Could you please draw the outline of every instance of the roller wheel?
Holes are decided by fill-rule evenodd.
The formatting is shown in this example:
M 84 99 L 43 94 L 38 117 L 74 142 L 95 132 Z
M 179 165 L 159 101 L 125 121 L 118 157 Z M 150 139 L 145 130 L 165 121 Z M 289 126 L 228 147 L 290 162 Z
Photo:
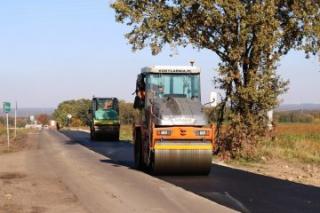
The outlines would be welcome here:
M 90 131 L 90 139 L 92 140 L 96 140 L 96 135 L 94 130 L 92 128 Z
M 142 147 L 142 143 L 141 136 L 140 132 L 136 132 L 135 138 L 134 149 L 134 159 L 135 167 L 138 169 L 143 169 L 143 164 Z
M 114 136 L 114 141 L 119 141 L 120 136 L 119 131 L 115 133 Z

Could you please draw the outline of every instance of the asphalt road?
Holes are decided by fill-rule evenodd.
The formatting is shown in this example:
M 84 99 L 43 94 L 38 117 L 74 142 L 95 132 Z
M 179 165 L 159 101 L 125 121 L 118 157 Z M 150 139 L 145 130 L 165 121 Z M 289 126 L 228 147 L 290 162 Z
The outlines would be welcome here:
M 182 188 L 187 191 L 189 191 L 215 202 L 238 211 L 245 212 L 280 212 L 284 213 L 305 212 L 320 212 L 320 188 L 296 183 L 234 169 L 213 164 L 210 175 L 208 176 L 158 176 L 154 177 L 150 175 L 146 174 L 148 176 Z M 106 159 L 99 160 L 115 167 L 121 167 L 128 168 L 133 170 L 133 145 L 127 142 L 112 142 L 100 141 L 96 142 L 90 141 L 88 133 L 79 131 L 65 132 L 63 133 L 73 141 L 69 144 L 80 144 L 89 149 L 106 157 Z M 200 212 L 204 212 L 202 208 Z
M 234 212 L 234 210 L 218 204 L 161 179 L 149 175 L 131 168 L 132 164 L 132 158 L 131 147 L 129 143 L 121 142 L 108 143 L 100 142 L 90 142 L 88 133 L 74 132 L 68 132 L 64 134 L 50 130 L 42 130 L 39 135 L 35 135 L 33 140 L 37 143 L 37 148 L 33 153 L 33 160 L 27 164 L 33 165 L 35 173 L 42 173 L 38 170 L 46 170 L 50 171 L 50 178 L 53 177 L 61 183 L 68 192 L 73 194 L 76 199 L 80 209 L 86 212 L 100 213 L 111 212 L 154 212 L 158 213 L 177 212 Z M 43 164 L 47 165 L 38 168 L 38 165 Z M 60 212 L 53 209 L 48 212 Z M 70 212 L 80 212 L 75 210 Z

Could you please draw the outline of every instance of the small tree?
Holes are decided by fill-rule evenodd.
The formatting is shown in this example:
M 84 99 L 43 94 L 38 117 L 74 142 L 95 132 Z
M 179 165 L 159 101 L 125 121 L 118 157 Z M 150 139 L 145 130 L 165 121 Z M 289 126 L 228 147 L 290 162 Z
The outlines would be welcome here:
M 233 154 L 241 154 L 250 154 L 252 146 L 256 143 L 259 138 L 265 135 L 267 123 L 266 112 L 278 105 L 278 96 L 286 90 L 287 82 L 280 79 L 276 72 L 276 68 L 281 56 L 286 55 L 290 49 L 304 50 L 307 55 L 319 53 L 320 17 L 320 2 L 316 0 L 294 0 L 290 1 L 278 0 L 185 0 L 116 0 L 112 5 L 116 13 L 116 20 L 121 23 L 125 23 L 133 28 L 126 36 L 129 42 L 133 47 L 133 51 L 150 46 L 153 54 L 158 54 L 165 44 L 177 45 L 185 47 L 189 44 L 196 48 L 210 50 L 217 54 L 221 60 L 218 71 L 219 77 L 215 80 L 217 87 L 226 91 L 219 109 L 218 124 L 218 136 L 223 138 L 220 143 L 222 150 L 229 151 Z M 220 129 L 225 116 L 226 107 L 228 107 L 230 124 L 225 132 L 222 136 Z
M 49 116 L 46 114 L 40 114 L 36 116 L 36 119 L 40 124 L 45 125 L 49 123 Z

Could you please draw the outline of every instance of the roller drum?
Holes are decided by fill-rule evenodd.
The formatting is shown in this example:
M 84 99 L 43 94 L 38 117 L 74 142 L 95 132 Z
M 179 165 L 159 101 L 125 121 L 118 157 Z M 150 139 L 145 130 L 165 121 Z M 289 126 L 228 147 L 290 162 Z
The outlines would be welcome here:
M 175 147 L 179 147 L 181 144 L 181 149 L 177 148 L 173 149 L 168 148 L 168 149 L 163 148 L 159 149 L 155 149 L 153 167 L 154 173 L 159 174 L 179 174 L 202 175 L 207 175 L 210 171 L 211 166 L 212 162 L 212 149 L 204 148 L 205 147 L 211 146 L 211 143 L 175 143 Z M 162 143 L 163 147 L 172 145 L 172 143 Z

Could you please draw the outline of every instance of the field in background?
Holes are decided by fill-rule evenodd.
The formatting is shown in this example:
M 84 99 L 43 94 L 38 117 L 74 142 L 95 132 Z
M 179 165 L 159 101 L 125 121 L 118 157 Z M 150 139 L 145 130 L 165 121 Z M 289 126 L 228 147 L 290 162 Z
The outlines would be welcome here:
M 288 161 L 293 163 L 298 162 L 302 163 L 315 164 L 320 166 L 320 124 L 314 124 L 280 124 L 276 127 L 275 136 L 275 140 L 266 140 L 259 143 L 257 149 L 257 156 L 264 160 L 269 159 L 279 159 Z

